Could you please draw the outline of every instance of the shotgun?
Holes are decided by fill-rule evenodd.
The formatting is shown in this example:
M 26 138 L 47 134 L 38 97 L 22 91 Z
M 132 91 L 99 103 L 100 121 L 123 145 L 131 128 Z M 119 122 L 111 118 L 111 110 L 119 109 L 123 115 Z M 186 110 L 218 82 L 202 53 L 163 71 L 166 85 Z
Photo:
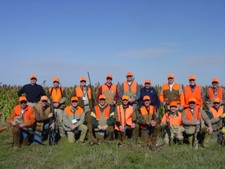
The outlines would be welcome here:
M 91 95 L 92 104 L 92 108 L 94 108 L 95 104 L 94 94 L 93 91 L 92 87 L 91 80 L 89 72 L 87 72 L 90 86 L 91 93 L 92 97 Z

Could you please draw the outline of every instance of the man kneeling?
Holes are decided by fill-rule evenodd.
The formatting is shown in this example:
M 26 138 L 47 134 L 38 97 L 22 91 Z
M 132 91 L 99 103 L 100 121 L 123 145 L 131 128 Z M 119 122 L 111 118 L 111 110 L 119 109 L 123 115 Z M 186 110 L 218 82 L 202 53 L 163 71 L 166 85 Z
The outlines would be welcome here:
M 63 120 L 64 128 L 67 133 L 68 140 L 70 143 L 74 143 L 75 141 L 75 137 L 79 136 L 79 142 L 77 143 L 83 144 L 84 142 L 87 131 L 87 126 L 83 124 L 84 122 L 85 113 L 84 112 L 82 108 L 78 106 L 78 98 L 76 97 L 72 97 L 71 100 L 71 105 L 66 107 L 64 111 Z M 80 132 L 80 137 L 79 135 Z

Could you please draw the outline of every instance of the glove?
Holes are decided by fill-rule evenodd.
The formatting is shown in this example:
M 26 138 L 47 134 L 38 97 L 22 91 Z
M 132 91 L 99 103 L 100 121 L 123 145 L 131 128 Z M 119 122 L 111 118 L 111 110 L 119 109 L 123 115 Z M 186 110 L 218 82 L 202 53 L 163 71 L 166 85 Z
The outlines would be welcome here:
M 223 127 L 220 132 L 224 134 L 225 134 L 225 127 Z
M 225 118 L 225 114 L 224 112 L 221 116 L 221 118 Z

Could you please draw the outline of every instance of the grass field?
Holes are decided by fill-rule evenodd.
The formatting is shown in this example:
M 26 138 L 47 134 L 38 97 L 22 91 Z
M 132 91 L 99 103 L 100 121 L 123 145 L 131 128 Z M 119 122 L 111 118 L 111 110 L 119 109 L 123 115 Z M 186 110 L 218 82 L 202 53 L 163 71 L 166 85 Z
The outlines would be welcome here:
M 89 144 L 83 145 L 76 143 L 72 144 L 68 143 L 66 138 L 61 139 L 58 145 L 54 146 L 49 146 L 46 141 L 44 145 L 36 145 L 32 144 L 29 146 L 23 147 L 15 151 L 11 146 L 12 140 L 10 128 L 8 131 L 0 134 L 0 168 L 3 169 L 9 168 L 16 169 L 16 168 L 21 169 L 43 168 L 70 169 L 78 168 L 83 169 L 89 169 L 102 168 L 106 169 L 135 168 L 182 168 L 186 169 L 195 168 L 216 168 L 214 169 L 224 168 L 225 164 L 225 148 L 218 145 L 213 145 L 206 149 L 201 148 L 197 150 L 190 148 L 189 145 L 184 145 L 164 146 L 162 150 L 158 152 L 151 152 L 148 148 L 139 146 L 133 147 L 117 147 L 116 143 L 108 145 L 104 144 L 90 146 Z

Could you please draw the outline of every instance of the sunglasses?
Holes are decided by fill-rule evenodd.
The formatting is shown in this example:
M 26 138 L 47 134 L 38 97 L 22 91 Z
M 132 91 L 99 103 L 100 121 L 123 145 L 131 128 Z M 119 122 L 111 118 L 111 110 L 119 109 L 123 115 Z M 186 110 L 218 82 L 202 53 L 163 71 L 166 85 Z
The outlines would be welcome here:
M 42 102 L 47 103 L 47 100 L 42 100 Z
M 79 82 L 82 82 L 80 83 L 85 82 L 85 83 L 87 82 L 83 80 Z
M 214 104 L 221 104 L 218 102 L 214 102 Z
M 76 100 L 74 100 L 70 102 L 74 103 L 77 103 L 79 101 Z
M 21 101 L 20 104 L 26 104 L 28 102 L 26 101 Z
M 190 79 L 189 81 L 196 81 L 194 79 Z
M 31 78 L 31 80 L 38 80 L 35 78 Z
M 112 80 L 112 78 L 107 78 L 107 80 Z
M 189 104 L 197 104 L 194 102 L 189 102 Z

